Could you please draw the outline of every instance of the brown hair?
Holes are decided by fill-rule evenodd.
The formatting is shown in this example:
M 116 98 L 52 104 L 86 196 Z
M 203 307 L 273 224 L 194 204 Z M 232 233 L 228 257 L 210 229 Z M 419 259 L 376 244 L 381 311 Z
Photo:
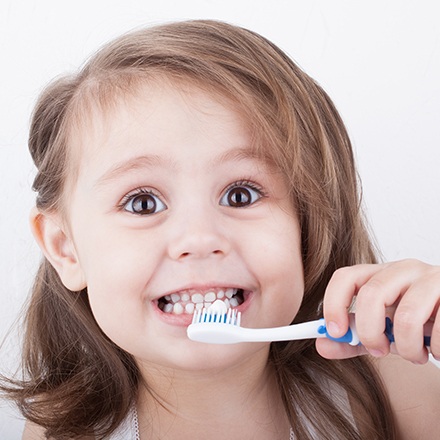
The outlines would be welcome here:
M 173 81 L 188 81 L 235 103 L 252 127 L 258 152 L 276 165 L 289 185 L 301 226 L 305 287 L 304 301 L 294 321 L 300 322 L 319 318 L 325 288 L 335 270 L 341 267 L 376 260 L 362 217 L 358 184 L 350 141 L 340 117 L 327 94 L 277 47 L 256 33 L 220 22 L 207 20 L 173 23 L 141 30 L 120 37 L 103 48 L 76 75 L 57 80 L 44 91 L 35 108 L 30 134 L 29 147 L 38 172 L 34 182 L 38 208 L 43 211 L 61 210 L 69 159 L 69 135 L 88 105 L 100 105 L 104 110 L 115 99 L 150 77 L 163 77 Z M 44 259 L 37 275 L 27 316 L 27 330 L 23 354 L 26 377 L 9 391 L 27 418 L 45 427 L 48 437 L 60 439 L 91 435 L 102 438 L 112 432 L 121 422 L 134 401 L 141 378 L 133 358 L 110 341 L 97 326 L 89 306 L 86 289 L 78 295 L 66 289 L 51 265 Z M 365 357 L 330 362 L 317 355 L 313 341 L 272 343 L 269 360 L 274 366 L 287 413 L 297 438 L 395 439 L 394 422 L 387 398 L 376 372 Z M 347 396 L 351 404 L 351 412 L 341 403 Z

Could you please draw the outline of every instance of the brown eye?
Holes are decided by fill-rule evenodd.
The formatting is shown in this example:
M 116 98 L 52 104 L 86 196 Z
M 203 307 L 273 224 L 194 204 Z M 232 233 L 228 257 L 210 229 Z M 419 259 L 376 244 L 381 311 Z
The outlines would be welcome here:
M 245 188 L 233 188 L 228 194 L 227 198 L 229 206 L 240 207 L 242 207 L 248 205 L 251 199 L 251 195 L 249 191 Z
M 149 215 L 157 213 L 167 209 L 166 205 L 155 195 L 151 193 L 147 192 L 141 192 L 141 193 L 132 195 L 128 197 L 128 200 L 124 204 L 124 209 L 132 213 L 140 215 Z
M 236 185 L 227 190 L 220 200 L 220 204 L 224 206 L 228 206 L 236 208 L 240 208 L 245 207 L 251 205 L 257 201 L 262 197 L 261 191 L 248 185 Z

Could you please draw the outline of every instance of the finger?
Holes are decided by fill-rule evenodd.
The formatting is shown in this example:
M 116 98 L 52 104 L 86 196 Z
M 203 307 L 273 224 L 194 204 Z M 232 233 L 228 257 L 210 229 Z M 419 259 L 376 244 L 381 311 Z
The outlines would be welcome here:
M 344 335 L 348 328 L 349 323 L 347 311 L 352 303 L 353 299 L 358 292 L 361 286 L 365 284 L 372 276 L 383 269 L 384 265 L 370 264 L 364 264 L 355 266 L 340 268 L 334 273 L 326 289 L 323 304 L 323 310 L 327 328 L 332 337 L 340 337 Z
M 365 348 L 360 345 L 358 346 L 352 346 L 348 344 L 336 342 L 326 338 L 318 338 L 316 341 L 316 348 L 319 354 L 323 357 L 329 359 L 344 359 L 358 356 L 367 354 L 368 352 Z
M 431 331 L 430 350 L 430 351 L 436 360 L 440 360 L 440 309 L 438 306 L 435 316 L 432 318 L 434 322 L 433 322 Z
M 424 331 L 438 312 L 438 308 L 440 295 L 440 274 L 428 272 L 425 276 L 410 286 L 396 309 L 394 316 L 394 334 L 396 345 L 400 355 L 406 359 L 418 363 L 425 363 L 428 359 L 428 351 L 424 344 Z M 438 341 L 435 336 L 431 338 L 434 351 L 437 352 Z
M 385 327 L 387 312 L 387 303 L 394 303 L 395 294 L 390 294 L 391 299 L 387 299 L 383 292 L 391 292 L 388 288 L 376 279 L 368 282 L 359 290 L 356 302 L 356 327 L 359 339 L 362 345 L 368 350 L 370 354 L 376 357 L 381 357 L 389 354 L 390 342 L 385 334 Z
M 393 319 L 394 323 L 394 333 L 396 337 L 396 318 L 402 319 L 399 327 L 403 323 L 406 337 L 412 332 L 411 344 L 416 337 L 420 338 L 423 331 L 422 317 L 415 321 L 410 319 L 411 311 L 416 311 L 422 315 L 422 310 L 432 310 L 432 302 L 427 302 L 423 297 L 423 304 L 411 292 L 415 285 L 420 284 L 422 280 L 426 279 L 427 265 L 411 260 L 406 260 L 388 265 L 371 277 L 359 290 L 356 303 L 356 325 L 359 338 L 368 351 L 375 356 L 382 356 L 389 353 L 389 341 L 383 334 L 385 327 L 385 317 L 387 313 L 387 308 L 393 305 L 400 309 L 400 315 L 395 315 Z M 422 356 L 420 342 L 424 340 L 421 337 L 416 354 L 412 351 L 408 359 L 414 360 L 418 357 L 420 361 L 425 361 L 426 353 Z M 408 350 L 409 340 L 399 336 L 400 346 L 396 343 L 400 355 L 402 351 Z M 405 334 L 399 330 L 400 335 Z

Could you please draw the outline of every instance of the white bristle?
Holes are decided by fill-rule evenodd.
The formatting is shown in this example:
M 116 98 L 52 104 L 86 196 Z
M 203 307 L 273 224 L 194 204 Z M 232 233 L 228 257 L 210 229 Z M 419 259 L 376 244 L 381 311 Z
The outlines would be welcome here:
M 201 310 L 195 311 L 193 317 L 192 324 L 209 323 L 214 323 L 230 325 L 235 325 L 240 326 L 241 318 L 241 314 L 239 311 L 237 314 L 236 310 L 229 309 L 227 313 L 218 313 L 209 309 L 204 308 Z

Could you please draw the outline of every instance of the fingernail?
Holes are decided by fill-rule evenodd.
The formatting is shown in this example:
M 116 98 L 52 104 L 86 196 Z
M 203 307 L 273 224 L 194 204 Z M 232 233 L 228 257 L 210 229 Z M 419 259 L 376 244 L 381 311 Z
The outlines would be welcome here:
M 340 328 L 338 324 L 336 322 L 332 321 L 331 321 L 327 323 L 327 329 L 329 334 L 333 336 L 338 336 L 340 332 Z

